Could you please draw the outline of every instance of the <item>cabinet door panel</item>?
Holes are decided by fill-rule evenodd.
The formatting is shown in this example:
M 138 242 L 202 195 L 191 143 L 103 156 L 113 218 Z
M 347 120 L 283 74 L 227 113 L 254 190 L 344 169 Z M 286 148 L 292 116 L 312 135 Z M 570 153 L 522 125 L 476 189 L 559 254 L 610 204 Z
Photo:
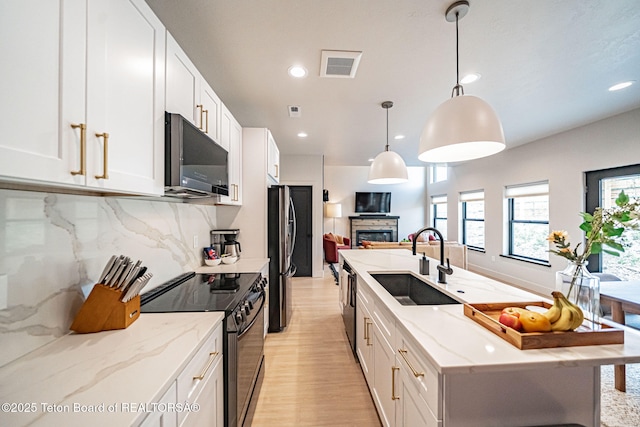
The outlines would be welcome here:
M 374 372 L 373 376 L 374 384 L 374 394 L 380 417 L 384 425 L 389 426 L 395 425 L 395 401 L 391 396 L 396 396 L 397 390 L 392 389 L 392 375 L 398 376 L 398 372 L 392 373 L 392 367 L 395 367 L 395 355 L 375 323 L 371 328 L 373 335 L 372 335 L 374 346 Z
M 188 412 L 181 426 L 184 427 L 223 427 L 224 421 L 224 401 L 223 368 L 222 357 L 220 357 L 209 376 L 204 379 L 205 383 L 199 395 L 191 403 L 197 403 L 200 409 L 196 412 Z
M 142 0 L 118 0 L 105 2 L 90 2 L 88 14 L 87 107 L 88 124 L 87 157 L 91 172 L 88 176 L 88 185 L 103 188 L 145 193 L 158 193 L 163 183 L 161 157 L 162 153 L 163 128 L 159 126 L 164 104 L 162 97 L 164 71 L 164 28 Z M 96 135 L 104 132 L 109 134 L 108 150 L 104 146 L 104 138 Z M 108 172 L 108 178 L 99 179 L 94 176 Z
M 412 375 L 407 369 L 401 366 L 401 372 L 398 373 L 399 398 L 396 413 L 396 422 L 398 426 L 413 426 L 436 427 L 440 426 L 441 424 L 430 410 L 428 406 L 421 396 L 419 390 L 417 390 L 413 382 Z
M 196 107 L 199 103 L 199 81 L 200 77 L 198 71 L 170 34 L 167 33 L 167 72 L 166 95 L 166 110 L 172 113 L 177 113 L 189 120 L 196 126 L 200 127 L 199 112 L 196 116 Z
M 0 51 L 2 74 L 0 81 L 0 125 L 4 133 L 0 141 L 0 173 L 8 177 L 51 181 L 73 184 L 84 184 L 84 177 L 70 175 L 71 170 L 79 169 L 80 133 L 70 128 L 70 123 L 85 123 L 84 109 L 85 1 L 63 1 L 42 0 L 20 1 L 16 0 L 0 2 Z M 60 101 L 63 86 L 67 95 Z
M 221 101 L 210 86 L 206 82 L 201 81 L 201 103 L 203 110 L 207 113 L 203 115 L 202 130 L 211 138 L 227 150 L 229 150 L 229 146 L 222 145 L 220 135 L 221 103 Z

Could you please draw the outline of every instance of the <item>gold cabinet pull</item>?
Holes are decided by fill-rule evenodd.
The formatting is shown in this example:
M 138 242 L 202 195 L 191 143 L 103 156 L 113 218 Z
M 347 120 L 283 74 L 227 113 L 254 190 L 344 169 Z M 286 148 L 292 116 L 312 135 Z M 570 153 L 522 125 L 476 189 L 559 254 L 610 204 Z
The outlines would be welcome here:
M 206 115 L 205 125 L 205 129 L 204 131 L 205 133 L 209 133 L 208 121 L 209 117 L 208 114 L 208 110 L 202 110 Z
M 103 175 L 95 175 L 95 179 L 109 179 L 108 172 L 108 145 L 109 133 L 106 132 L 102 133 L 95 133 L 96 137 L 100 138 L 101 136 L 104 140 L 103 145 Z
M 79 124 L 71 124 L 71 129 L 80 129 L 80 169 L 77 171 L 71 171 L 70 173 L 73 175 L 86 175 L 86 126 L 83 122 Z
M 197 107 L 195 108 L 200 109 L 200 122 L 198 127 L 201 131 L 203 128 L 203 117 L 204 111 L 203 106 L 204 105 L 200 104 L 195 106 Z
M 277 164 L 274 165 L 275 169 L 275 178 L 278 178 L 279 172 L 279 165 Z
M 368 317 L 363 317 L 363 330 L 364 338 L 367 342 L 367 346 L 369 344 L 368 331 Z
M 204 379 L 205 376 L 212 364 L 218 354 L 218 352 L 210 352 L 209 355 L 209 359 L 207 364 L 204 368 L 201 374 L 193 377 L 193 380 L 200 380 Z
M 407 350 L 405 349 L 398 349 L 398 351 L 407 364 L 411 370 L 414 376 L 415 377 L 417 378 L 425 375 L 423 372 L 417 372 L 410 362 L 406 356 Z
M 366 328 L 365 328 L 367 332 L 366 337 L 368 347 L 373 345 L 370 340 L 371 340 L 371 334 L 369 328 L 369 326 L 373 324 L 370 320 L 371 319 L 367 319 L 366 326 Z
M 237 184 L 233 184 L 234 190 L 234 201 L 239 201 L 239 186 Z
M 398 400 L 401 398 L 400 397 L 395 395 L 395 371 L 400 369 L 399 367 L 393 366 L 391 367 L 392 379 L 392 388 L 391 399 L 394 400 Z

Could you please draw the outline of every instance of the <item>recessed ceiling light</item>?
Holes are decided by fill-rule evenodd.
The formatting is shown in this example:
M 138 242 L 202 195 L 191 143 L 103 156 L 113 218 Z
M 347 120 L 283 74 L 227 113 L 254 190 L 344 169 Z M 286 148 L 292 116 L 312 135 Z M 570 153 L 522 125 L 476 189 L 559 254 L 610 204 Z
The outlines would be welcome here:
M 397 135 L 393 138 L 396 140 L 401 140 L 405 138 L 405 136 L 403 135 Z
M 617 91 L 628 87 L 632 85 L 636 81 L 632 80 L 630 81 L 622 82 L 612 86 L 607 90 L 611 91 Z
M 304 132 L 301 132 L 296 135 L 301 138 L 305 138 L 309 135 L 308 134 Z
M 369 158 L 368 161 L 370 162 L 372 162 L 376 159 L 372 158 Z
M 307 74 L 307 69 L 301 66 L 291 66 L 288 70 L 289 75 L 296 78 L 301 78 L 306 76 Z
M 478 80 L 481 76 L 479 73 L 470 73 L 472 74 L 468 74 L 463 77 L 460 82 L 463 84 L 469 84 L 474 82 Z

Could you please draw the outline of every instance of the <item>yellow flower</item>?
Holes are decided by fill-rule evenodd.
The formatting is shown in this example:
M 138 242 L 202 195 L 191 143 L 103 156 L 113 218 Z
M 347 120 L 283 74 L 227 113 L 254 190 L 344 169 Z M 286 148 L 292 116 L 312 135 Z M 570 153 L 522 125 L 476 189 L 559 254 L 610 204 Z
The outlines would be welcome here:
M 563 230 L 555 230 L 550 233 L 550 234 L 547 239 L 548 241 L 553 242 L 557 240 L 561 240 L 563 239 L 567 240 L 569 236 L 567 232 Z
M 571 253 L 571 249 L 569 248 L 562 248 L 557 252 L 564 253 Z

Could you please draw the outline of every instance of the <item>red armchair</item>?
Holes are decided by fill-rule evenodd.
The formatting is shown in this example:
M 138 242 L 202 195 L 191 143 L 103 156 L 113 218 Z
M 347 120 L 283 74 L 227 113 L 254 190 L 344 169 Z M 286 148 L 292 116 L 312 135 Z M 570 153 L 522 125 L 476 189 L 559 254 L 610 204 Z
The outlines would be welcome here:
M 337 237 L 330 233 L 323 235 L 323 246 L 325 257 L 326 262 L 330 264 L 339 262 L 338 253 L 338 249 L 350 249 L 350 239 L 346 237 L 342 237 L 343 244 L 339 244 L 336 238 Z M 339 241 L 340 237 L 341 236 L 337 236 Z

